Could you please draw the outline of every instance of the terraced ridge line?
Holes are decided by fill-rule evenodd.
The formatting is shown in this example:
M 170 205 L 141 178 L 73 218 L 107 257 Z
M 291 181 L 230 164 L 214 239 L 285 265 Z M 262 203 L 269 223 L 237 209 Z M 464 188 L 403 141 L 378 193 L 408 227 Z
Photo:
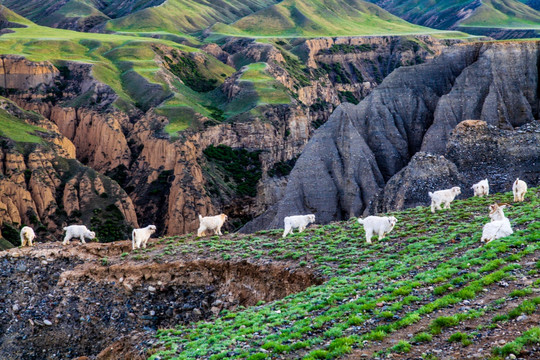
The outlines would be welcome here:
M 512 236 L 485 244 L 479 242 L 483 224 L 488 223 L 487 206 L 494 202 L 511 202 L 512 194 L 496 194 L 486 198 L 474 198 L 453 202 L 451 210 L 432 214 L 428 208 L 416 208 L 392 214 L 398 218 L 398 225 L 389 238 L 368 246 L 365 242 L 363 229 L 354 220 L 312 228 L 302 233 L 282 239 L 280 230 L 263 231 L 249 236 L 233 235 L 222 238 L 213 237 L 198 239 L 188 236 L 163 239 L 167 254 L 153 254 L 162 259 L 174 256 L 207 257 L 232 261 L 251 259 L 287 262 L 293 272 L 296 267 L 310 267 L 328 279 L 327 283 L 271 303 L 234 311 L 224 311 L 215 320 L 159 331 L 161 349 L 152 358 L 202 359 L 243 358 L 254 359 L 277 358 L 331 359 L 362 352 L 361 348 L 382 340 L 395 332 L 427 319 L 436 311 L 449 309 L 457 304 L 483 296 L 485 291 L 513 275 L 522 260 L 537 256 L 540 244 L 540 203 L 537 189 L 531 189 L 526 202 L 516 204 L 506 212 L 515 230 Z M 143 252 L 132 256 L 153 256 L 151 248 L 147 255 Z

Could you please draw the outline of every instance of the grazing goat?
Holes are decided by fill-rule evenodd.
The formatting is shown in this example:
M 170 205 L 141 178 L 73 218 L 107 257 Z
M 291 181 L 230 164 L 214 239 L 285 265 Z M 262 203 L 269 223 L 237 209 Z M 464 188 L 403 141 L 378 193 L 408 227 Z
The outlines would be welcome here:
M 221 215 L 202 217 L 200 214 L 199 217 L 200 225 L 197 231 L 197 236 L 201 238 L 207 230 L 212 230 L 215 234 L 222 235 L 221 228 L 226 220 L 228 219 L 227 215 L 223 214 L 219 214 Z
M 444 208 L 446 209 L 450 208 L 450 204 L 455 198 L 455 197 L 461 193 L 460 187 L 454 187 L 450 189 L 436 191 L 432 193 L 433 192 L 428 192 L 431 199 L 431 212 L 434 213 L 436 209 L 439 210 L 441 209 L 441 204 L 444 204 Z
M 84 238 L 91 239 L 95 239 L 95 233 L 89 230 L 83 225 L 71 225 L 63 228 L 66 233 L 62 244 L 67 245 L 72 238 L 76 238 L 80 239 L 81 243 L 86 243 Z
M 475 184 L 470 188 L 474 190 L 474 196 L 476 196 L 481 197 L 485 195 L 489 195 L 489 186 L 488 179 L 485 179 Z
M 523 181 L 518 178 L 514 182 L 512 190 L 513 188 L 514 201 L 516 202 L 520 202 L 524 201 L 524 198 L 527 191 L 527 184 Z
M 490 241 L 508 236 L 513 233 L 509 219 L 505 217 L 503 210 L 508 204 L 494 204 L 490 206 L 490 211 L 489 216 L 492 221 L 483 226 L 483 229 L 481 241 L 489 243 Z
M 396 218 L 392 216 L 390 217 L 369 216 L 364 219 L 358 219 L 358 222 L 363 225 L 365 230 L 367 243 L 371 243 L 371 239 L 374 233 L 378 235 L 378 240 L 380 240 L 393 229 L 397 222 Z
M 22 247 L 29 246 L 34 246 L 33 241 L 35 238 L 35 234 L 32 228 L 27 226 L 25 226 L 21 229 L 20 233 L 21 245 Z
M 304 229 L 311 223 L 315 223 L 315 215 L 311 214 L 306 215 L 300 215 L 285 217 L 284 220 L 284 229 L 283 238 L 287 236 L 290 232 L 292 235 L 294 228 L 298 228 L 299 232 L 303 232 Z
M 134 229 L 132 232 L 132 250 L 137 249 L 142 248 L 140 247 L 146 248 L 147 243 L 152 234 L 156 232 L 156 226 L 154 225 L 148 225 L 147 227 L 139 229 Z

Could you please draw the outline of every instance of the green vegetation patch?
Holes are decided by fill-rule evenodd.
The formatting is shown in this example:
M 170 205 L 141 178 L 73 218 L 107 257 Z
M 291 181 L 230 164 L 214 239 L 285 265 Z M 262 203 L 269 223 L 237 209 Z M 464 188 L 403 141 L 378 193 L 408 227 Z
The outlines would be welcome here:
M 269 7 L 254 14 L 243 18 L 230 25 L 217 24 L 212 27 L 212 31 L 219 34 L 258 37 L 299 37 L 381 35 L 398 35 L 418 33 L 433 33 L 438 31 L 420 26 L 411 24 L 366 1 L 356 0 L 352 1 L 340 0 L 323 1 L 317 0 L 285 0 L 277 4 Z
M 203 151 L 207 161 L 210 163 L 212 181 L 210 192 L 220 192 L 220 183 L 238 195 L 243 196 L 256 196 L 257 190 L 257 184 L 262 175 L 261 163 L 259 159 L 260 151 L 249 151 L 245 149 L 233 149 L 224 145 L 219 145 L 215 147 L 211 145 Z
M 296 157 L 289 160 L 275 163 L 273 167 L 272 168 L 268 170 L 268 176 L 272 177 L 276 176 L 277 177 L 281 177 L 288 176 L 294 167 L 295 163 L 296 163 L 297 157 Z
M 455 201 L 451 211 L 432 214 L 427 206 L 393 213 L 399 223 L 385 241 L 366 244 L 363 229 L 354 218 L 346 222 L 309 227 L 303 232 L 282 238 L 280 229 L 262 231 L 248 235 L 234 234 L 226 237 L 197 239 L 190 235 L 178 239 L 170 238 L 169 255 L 174 256 L 186 253 L 217 260 L 240 261 L 280 262 L 293 270 L 310 268 L 325 278 L 325 282 L 278 300 L 232 311 L 222 311 L 218 318 L 158 331 L 158 337 L 163 345 L 152 358 L 170 359 L 277 358 L 334 359 L 369 345 L 369 341 L 380 341 L 400 329 L 405 329 L 422 320 L 433 319 L 430 327 L 434 333 L 451 328 L 465 321 L 483 316 L 487 309 L 474 310 L 453 314 L 462 301 L 480 297 L 503 280 L 514 278 L 521 266 L 540 251 L 540 224 L 535 220 L 540 217 L 540 198 L 532 195 L 527 202 L 516 204 L 505 213 L 514 224 L 514 235 L 485 244 L 480 242 L 482 227 L 488 220 L 487 209 L 490 203 L 512 201 L 512 193 Z M 411 339 L 412 343 L 430 342 L 433 335 L 422 332 Z M 435 285 L 452 284 L 443 292 L 435 294 L 427 289 Z M 402 342 L 393 351 L 405 352 L 412 348 L 410 343 Z M 465 345 L 472 340 L 466 335 L 455 335 L 453 339 Z M 529 313 L 534 308 L 525 301 L 518 312 Z M 439 310 L 451 312 L 453 316 L 433 317 Z M 538 194 L 538 189 L 530 189 L 531 194 Z M 453 241 L 458 234 L 461 240 Z
M 493 350 L 493 354 L 497 355 L 506 356 L 512 354 L 519 355 L 524 346 L 528 345 L 532 345 L 536 344 L 540 342 L 540 327 L 534 327 L 522 333 L 524 334 L 513 341 L 507 344 L 502 347 L 495 347 Z
M 368 52 L 376 50 L 378 46 L 377 44 L 362 44 L 358 45 L 342 44 L 333 44 L 330 48 L 326 49 L 319 50 L 319 55 L 324 54 L 346 54 L 351 53 Z
M 36 135 L 36 131 L 40 131 L 46 134 L 46 130 L 36 126 L 31 125 L 16 117 L 4 110 L 0 108 L 0 135 L 11 139 L 16 142 L 27 143 L 42 143 L 42 138 Z

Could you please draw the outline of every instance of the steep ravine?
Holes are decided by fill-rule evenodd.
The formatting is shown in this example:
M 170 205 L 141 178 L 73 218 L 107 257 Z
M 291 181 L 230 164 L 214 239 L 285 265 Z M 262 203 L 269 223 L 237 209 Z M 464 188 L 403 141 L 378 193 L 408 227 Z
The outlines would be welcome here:
M 297 162 L 291 174 L 282 200 L 263 215 L 245 227 L 244 231 L 280 227 L 284 217 L 291 214 L 314 213 L 321 223 L 362 215 L 374 197 L 394 175 L 408 164 L 413 155 L 419 151 L 444 154 L 450 133 L 459 122 L 470 119 L 478 119 L 499 128 L 513 129 L 539 118 L 538 69 L 540 42 L 524 42 L 481 43 L 454 46 L 429 63 L 398 69 L 391 74 L 365 99 L 356 106 L 345 104 L 336 109 L 326 124 L 317 130 Z M 538 181 L 538 168 L 515 170 L 524 173 L 521 177 L 534 183 Z M 461 155 L 470 157 L 478 174 L 483 173 L 482 155 L 469 153 Z M 475 180 L 474 176 L 469 176 L 465 184 L 470 187 Z M 504 172 L 508 170 L 502 163 L 497 171 Z M 516 151 L 520 151 L 520 141 L 516 140 Z M 488 147 L 482 151 L 496 151 Z

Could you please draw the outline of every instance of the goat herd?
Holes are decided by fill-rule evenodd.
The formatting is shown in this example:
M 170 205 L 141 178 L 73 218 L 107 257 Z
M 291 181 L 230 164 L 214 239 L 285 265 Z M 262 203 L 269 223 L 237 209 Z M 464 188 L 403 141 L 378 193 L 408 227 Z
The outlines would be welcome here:
M 484 225 L 481 242 L 487 242 L 507 236 L 513 233 L 509 219 L 505 217 L 503 210 L 508 204 L 494 204 L 490 206 L 489 216 L 492 221 Z M 367 243 L 371 243 L 372 235 L 377 234 L 379 240 L 391 231 L 397 223 L 397 219 L 392 217 L 369 216 L 357 221 L 364 226 Z M 450 204 L 461 191 L 460 186 L 428 193 L 431 200 L 431 213 L 441 209 L 441 204 L 446 209 L 450 209 Z M 221 213 L 220 215 L 203 217 L 199 214 L 199 221 L 200 225 L 197 232 L 198 237 L 203 236 L 209 231 L 222 236 L 221 229 L 227 219 L 227 215 Z M 297 229 L 301 232 L 311 223 L 315 223 L 315 214 L 285 217 L 283 238 Z M 85 243 L 85 239 L 94 239 L 96 234 L 83 225 L 71 225 L 63 228 L 65 235 L 62 245 L 68 245 L 72 238 L 79 238 L 81 243 Z M 132 249 L 145 248 L 149 239 L 156 231 L 156 226 L 150 224 L 146 227 L 132 230 Z M 34 246 L 35 233 L 32 228 L 25 225 L 20 231 L 21 246 Z M 522 202 L 527 191 L 527 184 L 518 178 L 513 184 L 514 202 Z M 474 195 L 481 197 L 489 194 L 489 184 L 487 178 L 473 185 Z

